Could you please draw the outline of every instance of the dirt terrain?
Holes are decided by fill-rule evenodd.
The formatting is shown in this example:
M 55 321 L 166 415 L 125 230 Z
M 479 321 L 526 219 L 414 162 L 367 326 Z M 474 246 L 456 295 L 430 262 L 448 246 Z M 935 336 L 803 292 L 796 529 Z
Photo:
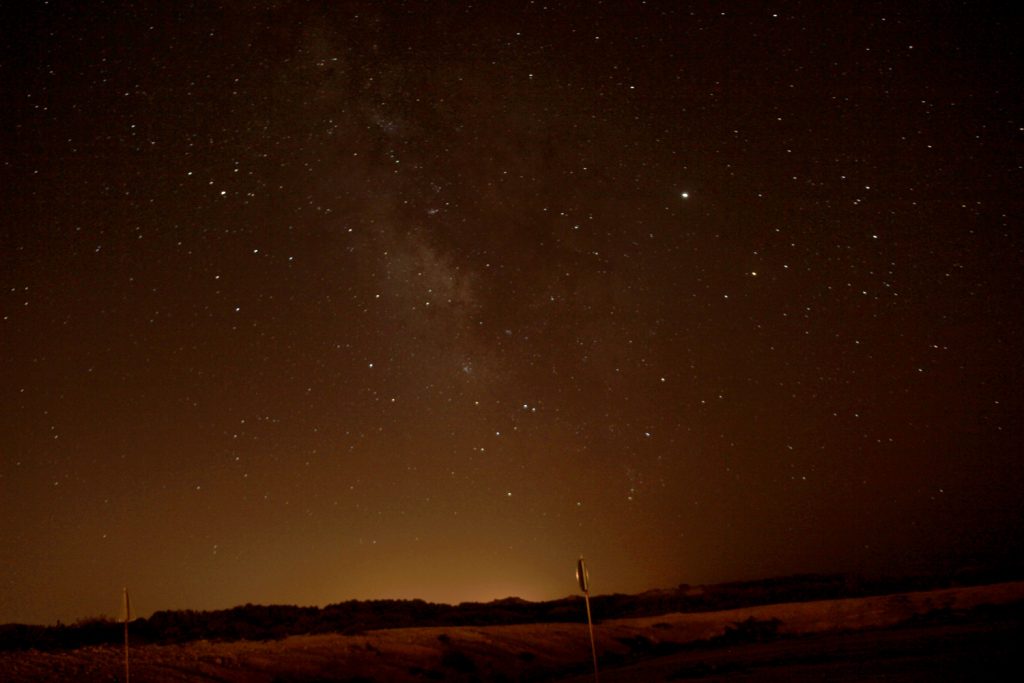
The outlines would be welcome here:
M 1024 599 L 1024 581 L 986 586 L 889 595 L 877 597 L 768 605 L 733 610 L 605 621 L 595 626 L 602 681 L 711 681 L 1006 680 L 1007 666 L 1021 668 L 1014 655 L 1024 633 L 1021 604 Z M 146 645 L 131 650 L 132 681 L 379 682 L 432 681 L 593 681 L 587 628 L 583 623 L 471 627 L 443 627 L 378 630 L 359 635 L 308 635 L 267 642 L 198 642 L 181 645 Z M 7 681 L 114 681 L 123 679 L 123 652 L 117 647 L 97 647 L 58 652 L 0 652 L 0 679 Z

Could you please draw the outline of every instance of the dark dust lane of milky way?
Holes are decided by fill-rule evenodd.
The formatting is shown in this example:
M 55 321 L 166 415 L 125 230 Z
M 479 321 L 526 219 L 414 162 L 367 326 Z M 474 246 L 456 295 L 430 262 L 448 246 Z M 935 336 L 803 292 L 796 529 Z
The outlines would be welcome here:
M 658 2 L 279 2 L 33 2 L 3 6 L 0 351 L 0 621 L 43 623 L 117 613 L 122 585 L 131 587 L 140 616 L 158 609 L 212 609 L 250 602 L 319 605 L 351 599 L 418 598 L 434 601 L 557 598 L 573 593 L 575 560 L 587 556 L 595 594 L 808 572 L 915 573 L 1003 565 L 1024 554 L 1022 439 L 1022 87 L 1019 16 L 968 3 Z

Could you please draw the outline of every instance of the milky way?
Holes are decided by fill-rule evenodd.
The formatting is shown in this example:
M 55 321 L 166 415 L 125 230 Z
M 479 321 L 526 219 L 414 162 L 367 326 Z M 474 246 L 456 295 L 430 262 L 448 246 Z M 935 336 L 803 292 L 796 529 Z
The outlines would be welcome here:
M 947 572 L 1014 561 L 1024 550 L 1022 440 L 1022 129 L 1019 20 L 955 3 L 859 4 L 822 9 L 814 3 L 341 3 L 41 3 L 4 9 L 2 219 L 0 478 L 0 621 L 46 622 L 115 613 L 123 584 L 141 611 L 257 603 L 317 604 L 376 597 L 448 601 L 560 597 L 573 592 L 575 559 L 586 555 L 595 594 L 806 572 Z

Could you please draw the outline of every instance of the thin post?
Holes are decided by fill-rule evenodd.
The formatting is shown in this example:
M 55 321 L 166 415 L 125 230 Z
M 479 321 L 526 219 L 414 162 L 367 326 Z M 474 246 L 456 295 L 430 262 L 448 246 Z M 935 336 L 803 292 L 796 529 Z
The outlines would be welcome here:
M 130 609 L 129 595 L 126 586 L 124 589 L 124 609 L 125 613 L 124 620 L 124 656 L 125 678 L 125 683 L 130 683 L 129 650 L 129 631 Z
M 595 683 L 599 683 L 598 660 L 597 661 L 596 649 L 589 598 L 589 576 L 582 555 L 578 560 L 577 569 L 577 579 L 581 589 L 584 593 L 592 656 Z

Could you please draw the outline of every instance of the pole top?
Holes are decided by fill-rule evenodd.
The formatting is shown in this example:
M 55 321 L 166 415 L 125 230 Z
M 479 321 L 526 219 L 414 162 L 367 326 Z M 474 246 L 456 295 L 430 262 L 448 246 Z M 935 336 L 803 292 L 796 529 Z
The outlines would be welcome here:
M 582 554 L 577 562 L 576 577 L 581 590 L 585 593 L 589 593 L 589 575 Z

